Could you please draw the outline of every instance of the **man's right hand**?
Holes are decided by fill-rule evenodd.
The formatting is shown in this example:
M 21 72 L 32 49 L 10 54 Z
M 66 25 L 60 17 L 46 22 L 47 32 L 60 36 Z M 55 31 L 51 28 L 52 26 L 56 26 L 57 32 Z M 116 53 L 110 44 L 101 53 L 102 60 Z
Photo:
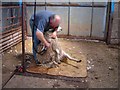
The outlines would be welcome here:
M 46 41 L 45 45 L 48 49 L 49 48 L 51 44 L 47 42 Z
M 50 47 L 50 43 L 46 41 L 46 39 L 44 37 L 43 33 L 39 30 L 37 30 L 36 33 L 37 38 L 42 42 L 43 42 L 46 47 L 49 48 Z

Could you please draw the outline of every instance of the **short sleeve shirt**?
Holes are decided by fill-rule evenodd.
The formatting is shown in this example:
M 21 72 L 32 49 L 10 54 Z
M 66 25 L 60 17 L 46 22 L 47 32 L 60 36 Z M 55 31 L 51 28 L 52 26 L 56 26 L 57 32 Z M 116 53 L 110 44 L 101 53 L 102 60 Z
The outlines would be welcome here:
M 53 15 L 54 15 L 54 13 L 49 11 L 41 11 L 35 14 L 35 24 L 36 28 L 42 32 L 46 32 L 47 31 L 51 28 L 49 24 L 50 17 Z M 34 22 L 34 13 L 31 17 L 31 18 Z

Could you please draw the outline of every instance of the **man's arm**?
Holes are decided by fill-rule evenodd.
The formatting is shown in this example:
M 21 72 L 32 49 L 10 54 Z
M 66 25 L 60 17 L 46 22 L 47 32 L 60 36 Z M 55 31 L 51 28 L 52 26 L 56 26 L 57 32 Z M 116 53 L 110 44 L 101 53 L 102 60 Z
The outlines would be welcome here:
M 39 30 L 37 30 L 36 33 L 37 38 L 42 42 L 46 45 L 44 46 L 50 47 L 50 43 L 48 43 L 44 37 L 43 33 Z
M 62 29 L 60 26 L 50 35 L 50 37 L 55 38 L 57 37 L 57 33 L 63 30 Z

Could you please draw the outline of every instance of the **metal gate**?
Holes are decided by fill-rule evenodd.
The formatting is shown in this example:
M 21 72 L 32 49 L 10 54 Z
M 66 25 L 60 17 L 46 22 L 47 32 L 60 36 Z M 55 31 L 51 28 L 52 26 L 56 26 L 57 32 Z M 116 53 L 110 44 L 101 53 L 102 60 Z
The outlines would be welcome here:
M 2 9 L 2 16 L 0 20 L 2 24 L 2 26 L 0 28 L 1 33 L 0 34 L 1 35 L 0 39 L 0 43 L 1 47 L 0 48 L 0 52 L 2 52 L 15 45 L 21 42 L 22 40 L 22 36 L 21 25 L 22 27 L 21 22 L 22 22 L 21 19 L 22 16 L 21 15 L 20 6 L 18 2 L 14 3 L 16 2 L 12 3 L 14 2 L 3 2 L 1 7 L 0 5 L 0 9 Z M 26 30 L 25 31 L 26 33 Z

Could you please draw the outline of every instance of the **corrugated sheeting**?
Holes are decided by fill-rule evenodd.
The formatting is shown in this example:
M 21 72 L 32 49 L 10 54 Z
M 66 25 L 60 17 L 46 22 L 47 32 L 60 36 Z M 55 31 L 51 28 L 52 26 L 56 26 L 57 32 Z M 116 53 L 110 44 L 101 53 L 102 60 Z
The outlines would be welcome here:
M 90 36 L 91 22 L 91 15 L 92 11 L 91 13 L 92 9 L 90 6 L 90 8 L 84 7 L 71 7 L 70 12 L 70 35 L 83 36 Z
M 53 6 L 53 7 L 48 6 L 46 9 L 47 10 L 53 11 L 54 12 L 59 15 L 60 15 L 61 19 L 62 17 L 61 25 L 60 26 L 62 27 L 63 31 L 58 34 L 63 34 L 67 35 L 68 31 L 68 7 L 57 7 Z
M 32 35 L 30 26 L 29 21 L 31 16 L 34 12 L 34 10 L 33 6 L 28 6 L 26 7 L 27 11 L 27 33 L 28 35 Z M 40 10 L 45 10 L 45 6 L 41 6 L 40 8 L 40 6 L 36 6 L 36 13 Z
M 67 0 L 63 1 L 53 0 L 47 0 L 45 1 L 46 3 L 44 4 L 44 0 L 43 1 L 42 3 L 37 3 L 37 7 L 41 7 L 36 11 L 41 10 L 45 10 L 45 7 L 47 11 L 48 10 L 55 12 L 55 13 L 60 15 L 62 19 L 62 21 L 61 25 L 63 29 L 63 31 L 58 34 L 71 35 L 87 37 L 85 36 L 94 37 L 105 39 L 104 36 L 105 36 L 105 32 L 106 16 L 107 2 L 93 2 L 95 3 L 89 2 L 80 2 L 79 0 L 73 1 L 75 0 Z M 28 20 L 29 18 L 33 12 L 33 7 L 35 7 L 31 5 L 30 7 L 28 4 L 27 9 L 27 14 Z M 27 22 L 29 34 L 31 34 L 31 30 L 29 28 L 29 22 Z M 42 4 L 42 6 L 39 5 Z
M 105 30 L 105 26 L 106 22 L 105 23 L 106 17 L 106 8 L 93 8 L 93 16 L 92 29 L 92 36 L 97 37 L 102 37 L 100 38 L 104 37 Z

